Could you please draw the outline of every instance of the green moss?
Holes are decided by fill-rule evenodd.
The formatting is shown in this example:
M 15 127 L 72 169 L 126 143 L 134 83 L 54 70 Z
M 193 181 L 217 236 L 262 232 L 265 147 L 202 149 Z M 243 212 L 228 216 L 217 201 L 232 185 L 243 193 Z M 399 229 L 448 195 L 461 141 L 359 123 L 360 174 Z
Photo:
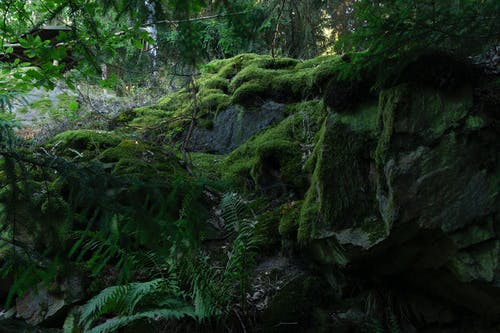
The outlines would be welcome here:
M 307 192 L 302 207 L 299 221 L 298 240 L 302 242 L 307 242 L 313 239 L 331 236 L 334 230 L 347 225 L 352 226 L 359 224 L 373 210 L 374 204 L 367 193 L 370 189 L 367 177 L 369 165 L 366 161 L 369 157 L 370 149 L 372 145 L 372 139 L 368 132 L 359 132 L 344 123 L 339 116 L 334 114 L 327 118 L 320 133 L 320 138 L 311 157 L 315 162 L 310 188 Z
M 191 158 L 193 166 L 193 172 L 198 175 L 211 179 L 220 179 L 222 175 L 220 169 L 222 161 L 224 157 L 220 155 L 216 155 L 203 153 L 192 153 Z
M 290 69 L 295 67 L 299 62 L 297 59 L 282 57 L 274 58 L 270 57 L 266 57 L 264 56 L 255 61 L 257 62 L 256 63 L 259 67 L 267 69 L 275 69 L 273 70 L 282 69 Z
M 300 216 L 302 201 L 293 201 L 283 205 L 281 208 L 281 218 L 279 224 L 279 232 L 281 236 L 295 240 L 296 239 L 296 235 L 298 228 L 298 223 Z
M 153 177 L 162 181 L 166 181 L 174 178 L 178 176 L 186 177 L 187 173 L 180 165 L 176 156 L 171 152 L 134 139 L 125 139 L 115 146 L 107 149 L 97 156 L 96 160 L 112 167 L 113 174 L 125 175 L 143 179 Z
M 158 101 L 157 105 L 155 107 L 163 110 L 173 112 L 177 114 L 187 109 L 192 103 L 192 92 L 184 88 L 167 95 Z
M 242 54 L 226 60 L 220 67 L 218 74 L 221 78 L 230 79 L 236 75 L 241 69 L 246 67 L 250 63 L 260 56 L 253 54 Z
M 233 94 L 232 98 L 232 102 L 236 104 L 254 104 L 262 102 L 263 98 L 265 99 L 267 92 L 268 94 L 268 89 L 265 85 L 261 83 L 251 82 L 246 82 L 237 88 Z
M 401 87 L 381 92 L 379 99 L 379 106 L 377 118 L 377 126 L 380 130 L 378 143 L 375 152 L 375 160 L 378 166 L 383 165 L 389 146 L 390 141 L 394 128 L 394 120 L 396 108 L 406 101 L 408 91 Z
M 250 100 L 254 100 L 256 95 L 260 95 L 260 99 L 271 98 L 277 101 L 285 102 L 296 101 L 311 98 L 319 95 L 325 83 L 338 72 L 335 63 L 332 59 L 321 61 L 317 65 L 303 66 L 298 68 L 301 64 L 291 67 L 277 67 L 280 69 L 274 69 L 275 67 L 269 66 L 269 59 L 264 58 L 254 61 L 240 71 L 233 77 L 229 86 L 229 91 L 233 93 L 233 102 L 243 104 Z M 287 62 L 290 66 L 292 62 Z
M 129 139 L 121 141 L 116 147 L 109 148 L 104 151 L 99 157 L 100 160 L 107 162 L 114 162 L 118 161 L 122 159 L 135 158 L 140 159 L 146 150 L 146 146 L 142 143 L 137 140 Z
M 321 56 L 310 59 L 308 59 L 300 63 L 296 66 L 296 69 L 301 69 L 316 68 L 326 66 L 336 65 L 336 64 L 340 63 L 341 59 L 341 57 L 337 55 L 323 55 L 325 56 Z
M 367 131 L 375 133 L 377 130 L 377 121 L 378 107 L 376 102 L 366 102 L 355 109 L 353 113 L 343 114 L 339 115 L 339 120 L 344 124 L 348 126 L 355 131 Z
M 114 122 L 119 124 L 123 123 L 127 123 L 131 121 L 135 118 L 137 117 L 137 109 L 128 109 L 121 111 L 113 120 Z
M 206 78 L 202 81 L 198 81 L 197 83 L 202 87 L 206 89 L 217 89 L 223 91 L 227 91 L 228 89 L 228 80 L 218 76 L 219 75 L 214 75 L 207 78 Z
M 204 74 L 208 73 L 209 74 L 217 74 L 221 69 L 223 67 L 232 61 L 230 60 L 232 59 L 218 59 L 203 65 L 201 68 L 201 73 Z
M 51 99 L 45 98 L 30 103 L 30 106 L 31 108 L 41 112 L 42 113 L 48 113 L 51 109 L 55 107 Z
M 213 90 L 201 96 L 199 102 L 199 106 L 202 113 L 211 113 L 215 112 L 216 113 L 228 107 L 232 99 L 227 95 L 223 93 L 218 90 Z
M 133 110 L 134 117 L 129 123 L 130 126 L 138 127 L 139 128 L 146 129 L 149 127 L 158 126 L 158 124 L 165 120 L 169 117 L 172 116 L 172 112 L 169 112 L 158 108 L 150 107 L 141 107 Z M 131 116 L 132 112 L 129 112 Z
M 251 106 L 260 104 L 267 99 L 287 103 L 299 102 L 320 97 L 324 86 L 329 79 L 338 73 L 338 67 L 341 62 L 339 56 L 326 56 L 300 62 L 296 59 L 266 56 L 253 54 L 242 54 L 229 59 L 216 60 L 202 67 L 201 74 L 196 80 L 197 90 L 198 119 L 208 119 L 207 114 L 215 114 L 228 107 L 231 103 Z M 154 106 L 149 109 L 166 111 L 168 113 L 154 112 L 146 112 L 138 110 L 128 110 L 119 115 L 114 121 L 118 124 L 128 124 L 146 131 L 148 127 L 158 127 L 158 123 L 165 124 L 162 133 L 171 136 L 183 131 L 189 122 L 179 120 L 190 118 L 193 108 L 193 92 L 188 88 L 183 88 L 169 94 L 163 98 Z M 175 117 L 180 121 L 162 122 L 163 119 Z
M 77 96 L 64 93 L 65 94 L 61 94 L 57 95 L 57 106 L 59 109 L 63 109 L 69 111 L 75 111 L 78 107 Z
M 206 119 L 200 118 L 202 119 L 198 119 L 196 124 L 197 124 L 198 127 L 210 130 L 213 129 L 214 123 L 212 119 Z
M 294 140 L 287 132 L 291 125 L 291 119 L 285 120 L 276 127 L 263 132 L 235 150 L 228 156 L 224 163 L 226 167 L 225 177 L 229 180 L 241 184 L 241 180 L 247 180 L 246 183 L 257 187 L 264 186 L 272 186 L 272 181 L 281 182 L 291 185 L 302 186 L 305 178 L 300 176 L 301 164 L 301 151 L 299 142 Z
M 388 228 L 384 220 L 379 219 L 372 217 L 368 217 L 370 218 L 366 218 L 361 226 L 361 230 L 367 233 L 369 242 L 373 244 L 382 239 L 388 236 L 389 232 Z
M 88 151 L 94 151 L 98 152 L 107 148 L 115 146 L 121 141 L 121 137 L 113 132 L 90 130 L 71 130 L 59 134 L 50 141 L 49 146 L 57 146 L 58 151 L 63 151 L 69 149 L 73 149 L 79 152 Z
M 465 129 L 469 130 L 473 130 L 480 129 L 486 126 L 486 122 L 484 118 L 479 116 L 471 115 L 467 117 L 465 124 Z
M 229 85 L 229 91 L 233 93 L 243 84 L 247 82 L 253 81 L 257 82 L 258 81 L 262 81 L 261 83 L 263 84 L 270 79 L 270 75 L 273 71 L 263 69 L 254 65 L 253 66 L 249 66 L 239 71 L 237 75 L 232 79 Z
M 403 84 L 384 91 L 380 93 L 378 122 L 381 129 L 379 141 L 375 155 L 378 166 L 382 164 L 386 156 L 393 133 L 411 134 L 421 138 L 425 142 L 430 143 L 444 134 L 449 128 L 457 128 L 469 112 L 472 106 L 472 89 L 467 86 L 462 87 L 452 94 L 411 84 Z
M 224 179 L 244 187 L 248 190 L 254 190 L 258 188 L 269 186 L 273 183 L 278 186 L 284 186 L 291 190 L 297 190 L 302 194 L 307 183 L 307 177 L 303 170 L 304 149 L 314 141 L 314 134 L 320 127 L 325 115 L 325 111 L 320 100 L 288 105 L 285 112 L 290 115 L 277 125 L 260 133 L 235 150 L 223 161 Z

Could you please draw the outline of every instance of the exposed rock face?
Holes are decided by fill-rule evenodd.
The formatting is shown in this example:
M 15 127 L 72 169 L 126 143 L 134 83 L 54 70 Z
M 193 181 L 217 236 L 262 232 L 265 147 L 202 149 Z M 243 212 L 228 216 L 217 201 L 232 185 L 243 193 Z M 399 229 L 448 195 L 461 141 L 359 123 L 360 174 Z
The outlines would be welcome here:
M 201 128 L 196 128 L 193 133 L 191 140 L 191 146 L 194 151 L 198 151 L 224 154 L 230 152 L 245 142 L 252 136 L 269 126 L 282 120 L 284 116 L 285 105 L 269 101 L 258 108 L 254 110 L 249 110 L 237 105 L 233 105 L 222 111 L 216 116 L 213 122 L 213 128 L 209 129 Z

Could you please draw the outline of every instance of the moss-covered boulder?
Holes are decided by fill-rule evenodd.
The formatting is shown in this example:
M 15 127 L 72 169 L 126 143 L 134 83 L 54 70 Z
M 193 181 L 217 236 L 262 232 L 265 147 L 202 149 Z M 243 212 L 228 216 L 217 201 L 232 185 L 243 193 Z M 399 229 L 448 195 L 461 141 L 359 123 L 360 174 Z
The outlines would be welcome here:
M 334 113 L 326 119 L 314 151 L 306 166 L 311 173 L 311 182 L 300 211 L 298 241 L 307 245 L 311 257 L 326 266 L 345 266 L 376 276 L 395 276 L 421 288 L 425 285 L 431 286 L 433 294 L 479 313 L 500 315 L 500 307 L 493 305 L 499 300 L 500 292 L 495 282 L 500 279 L 498 221 L 500 211 L 499 190 L 498 130 L 482 115 L 475 112 L 470 84 L 466 83 L 449 90 L 413 84 L 404 84 L 381 91 L 377 113 L 369 108 L 359 107 L 342 114 Z M 450 289 L 436 287 L 449 283 Z
M 297 103 L 321 98 L 329 81 L 338 74 L 342 62 L 339 56 L 324 56 L 303 61 L 287 58 L 274 58 L 267 56 L 252 54 L 243 54 L 232 58 L 213 61 L 202 68 L 201 75 L 194 80 L 194 86 L 190 84 L 160 99 L 156 105 L 127 110 L 119 114 L 113 121 L 113 126 L 121 126 L 125 129 L 132 129 L 151 139 L 180 142 L 186 137 L 194 115 L 195 131 L 191 138 L 193 151 L 201 152 L 228 153 L 246 141 L 252 136 L 273 123 L 283 119 L 284 104 Z

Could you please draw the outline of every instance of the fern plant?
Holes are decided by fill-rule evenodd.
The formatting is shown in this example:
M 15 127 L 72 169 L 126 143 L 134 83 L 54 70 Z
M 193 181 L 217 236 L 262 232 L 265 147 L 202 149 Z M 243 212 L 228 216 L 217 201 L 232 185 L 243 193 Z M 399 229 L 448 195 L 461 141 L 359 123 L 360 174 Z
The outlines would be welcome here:
M 73 320 L 73 324 L 66 325 L 74 330 L 74 322 L 78 321 L 78 326 L 86 332 L 101 333 L 115 331 L 121 327 L 127 326 L 136 321 L 141 320 L 176 319 L 187 317 L 196 318 L 193 307 L 186 302 L 176 280 L 175 275 L 171 274 L 168 278 L 162 278 L 144 282 L 137 282 L 119 286 L 113 286 L 105 289 L 82 306 L 76 317 L 73 313 L 69 319 Z M 104 316 L 108 316 L 113 314 L 113 317 L 101 323 L 95 324 L 96 320 Z
M 232 243 L 228 261 L 225 270 L 226 279 L 235 282 L 238 287 L 239 302 L 243 310 L 246 311 L 246 297 L 251 287 L 251 280 L 252 276 L 251 271 L 255 264 L 255 258 L 258 243 L 255 237 L 254 232 L 256 221 L 244 217 L 245 206 L 241 198 L 236 193 L 228 193 L 223 197 L 222 204 L 222 208 L 223 216 L 228 226 L 237 236 Z
M 66 325 L 68 333 L 85 332 L 111 332 L 140 320 L 174 320 L 189 318 L 200 324 L 207 320 L 224 318 L 231 313 L 236 300 L 245 311 L 246 295 L 251 285 L 250 277 L 254 262 L 255 244 L 253 233 L 255 222 L 245 218 L 245 206 L 238 194 L 231 193 L 224 196 L 221 203 L 222 212 L 226 222 L 228 232 L 234 239 L 230 245 L 225 266 L 215 265 L 207 254 L 200 248 L 187 246 L 181 249 L 181 244 L 172 245 L 172 256 L 163 260 L 163 265 L 168 264 L 169 269 L 162 277 L 146 282 L 136 282 L 106 288 L 81 307 L 79 311 L 68 316 Z M 85 248 L 90 247 L 99 249 L 101 242 L 94 241 L 80 247 Z

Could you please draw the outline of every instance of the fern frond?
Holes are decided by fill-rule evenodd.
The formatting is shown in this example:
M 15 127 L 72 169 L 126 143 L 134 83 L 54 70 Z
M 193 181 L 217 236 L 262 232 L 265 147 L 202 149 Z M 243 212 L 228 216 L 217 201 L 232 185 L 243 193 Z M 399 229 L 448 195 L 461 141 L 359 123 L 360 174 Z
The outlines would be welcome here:
M 233 231 L 238 232 L 240 228 L 240 223 L 243 217 L 245 206 L 240 196 L 237 193 L 231 192 L 225 194 L 221 200 L 221 204 L 222 216 L 224 219 L 228 228 Z
M 191 306 L 187 306 L 177 308 L 169 309 L 155 309 L 146 311 L 131 315 L 125 316 L 116 317 L 108 320 L 103 323 L 96 326 L 89 330 L 88 333 L 104 333 L 113 332 L 122 327 L 129 325 L 135 321 L 140 320 L 146 320 L 144 319 L 155 320 L 163 319 L 170 320 L 176 320 L 181 319 L 187 317 L 196 318 L 195 314 Z
M 126 294 L 128 290 L 129 286 L 113 286 L 107 288 L 103 290 L 97 295 L 88 301 L 81 309 L 79 324 L 86 329 L 89 327 L 93 320 L 94 320 L 103 314 L 113 309 L 119 308 L 120 303 L 122 303 L 123 299 Z
M 119 316 L 99 326 L 105 331 L 114 328 L 118 328 L 138 319 L 151 318 L 152 312 L 146 309 L 150 306 L 156 308 L 155 312 L 166 318 L 178 316 L 188 316 L 195 317 L 195 312 L 183 300 L 177 282 L 178 281 L 161 278 L 145 282 L 136 282 L 121 286 L 114 286 L 107 288 L 90 300 L 81 308 L 79 324 L 87 331 L 95 320 L 107 314 L 114 314 Z

